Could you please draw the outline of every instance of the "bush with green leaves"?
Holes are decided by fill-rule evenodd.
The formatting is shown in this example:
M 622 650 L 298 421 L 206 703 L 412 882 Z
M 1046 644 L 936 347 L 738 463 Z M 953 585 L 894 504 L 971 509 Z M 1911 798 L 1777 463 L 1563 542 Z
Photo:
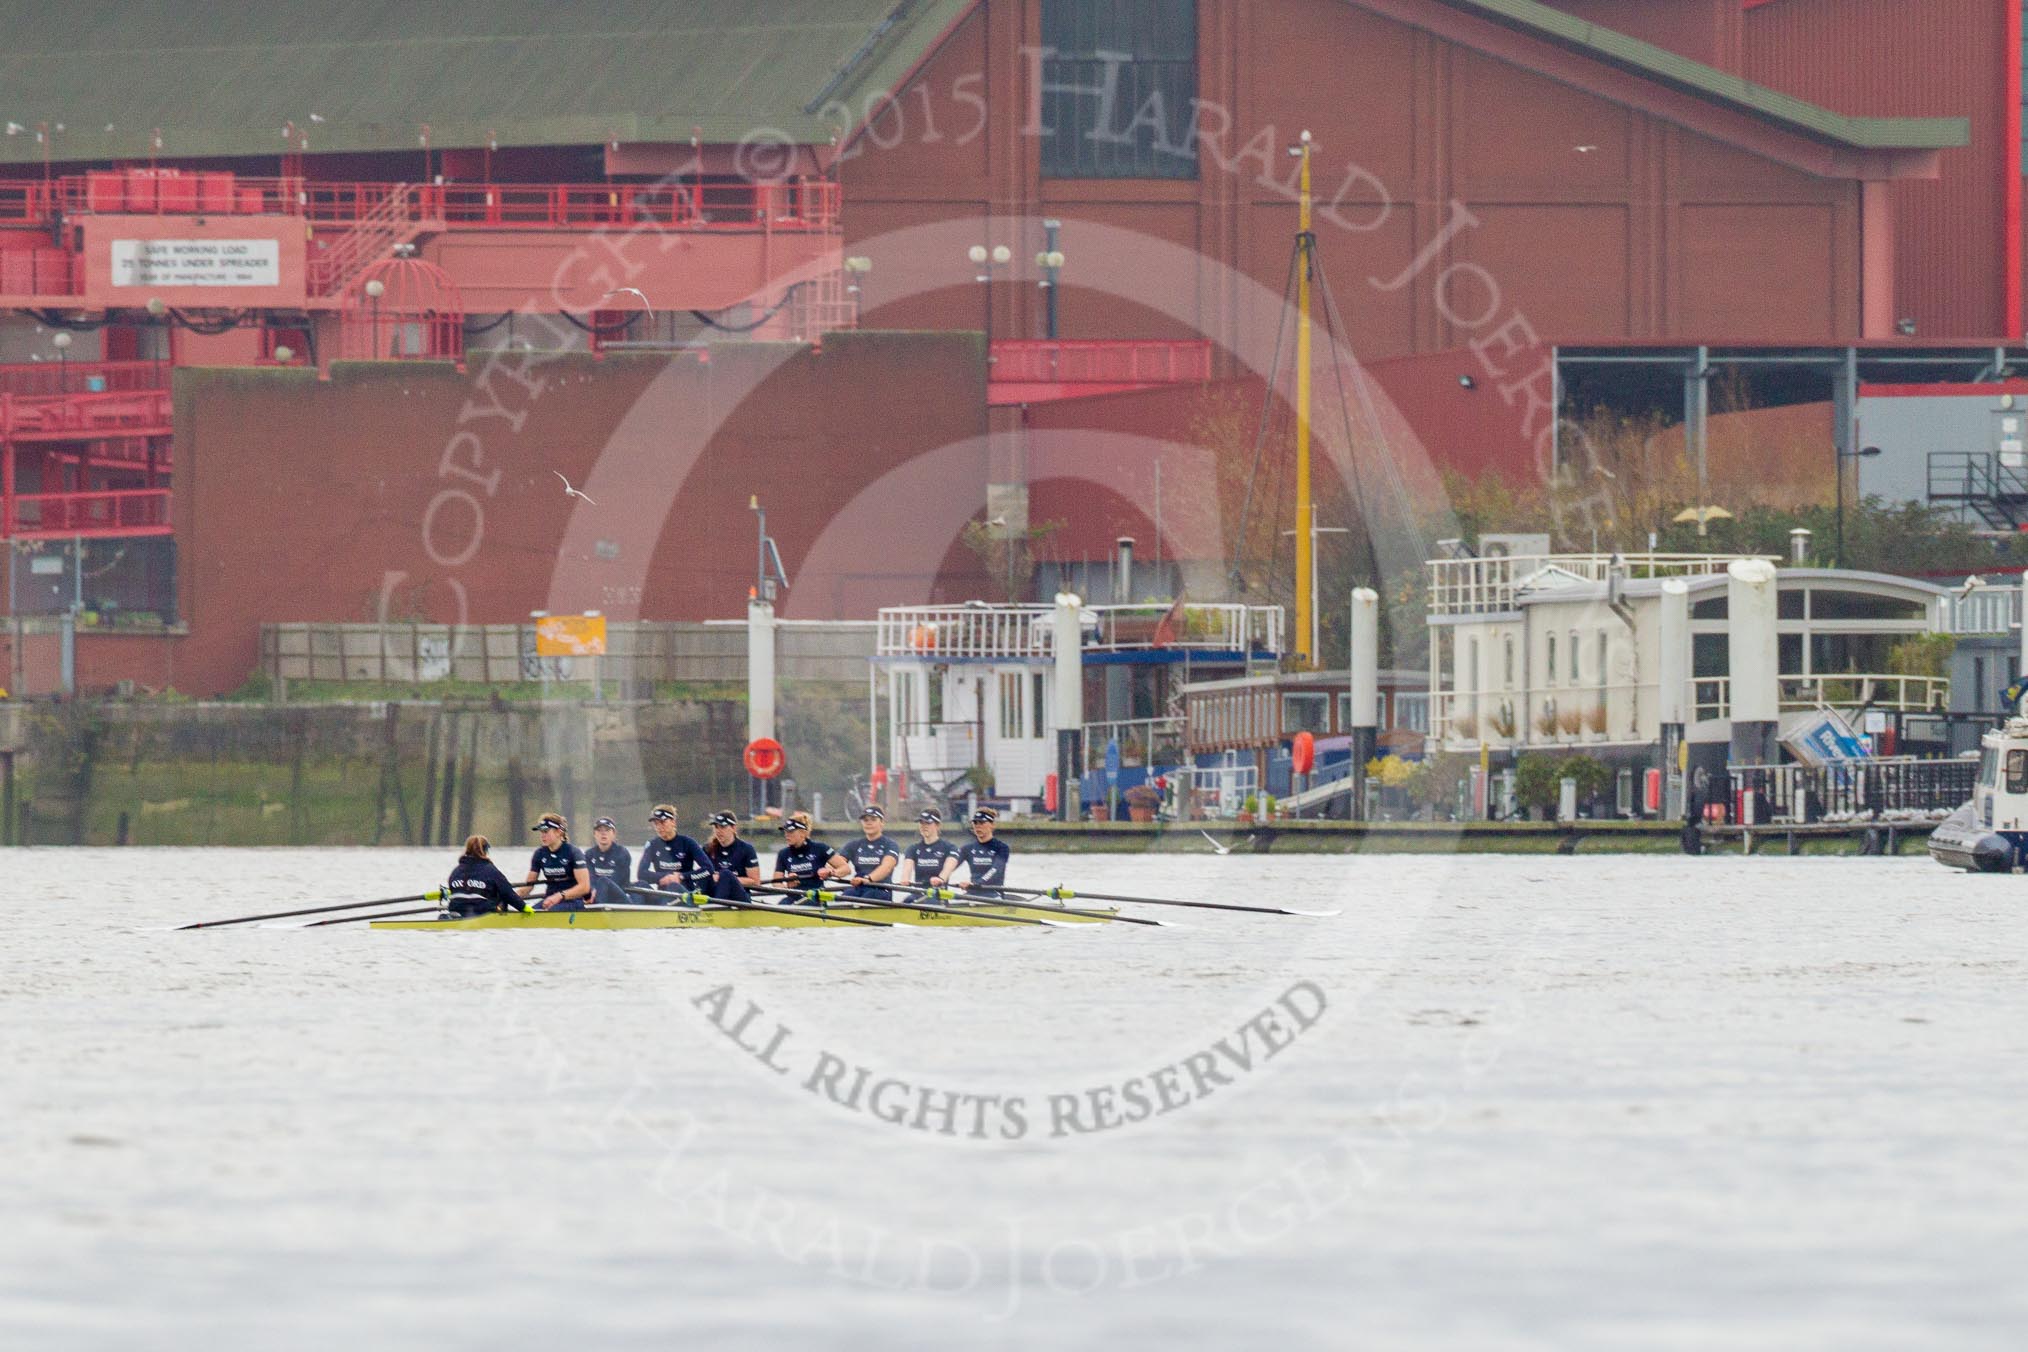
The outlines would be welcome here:
M 1582 804 L 1596 801 L 1608 793 L 1613 785 L 1614 773 L 1610 767 L 1595 758 L 1584 755 L 1557 757 L 1536 753 L 1525 753 L 1517 760 L 1513 798 L 1519 807 L 1552 814 L 1559 805 L 1562 779 L 1575 779 L 1578 802 Z

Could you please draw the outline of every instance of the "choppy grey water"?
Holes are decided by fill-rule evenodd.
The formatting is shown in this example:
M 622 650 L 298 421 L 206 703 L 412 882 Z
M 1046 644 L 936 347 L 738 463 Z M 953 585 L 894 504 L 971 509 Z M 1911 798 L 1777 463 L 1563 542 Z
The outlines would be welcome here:
M 1334 920 L 1180 914 L 1175 928 L 391 935 L 354 926 L 167 932 L 168 925 L 292 902 L 416 891 L 448 862 L 433 851 L 11 851 L 13 897 L 0 938 L 0 1338 L 17 1348 L 971 1347 L 2014 1347 L 2028 1334 L 2023 882 L 1956 877 L 1923 861 L 1639 858 L 1066 858 L 1026 861 L 1032 877 L 1155 895 L 1249 894 L 1345 908 Z

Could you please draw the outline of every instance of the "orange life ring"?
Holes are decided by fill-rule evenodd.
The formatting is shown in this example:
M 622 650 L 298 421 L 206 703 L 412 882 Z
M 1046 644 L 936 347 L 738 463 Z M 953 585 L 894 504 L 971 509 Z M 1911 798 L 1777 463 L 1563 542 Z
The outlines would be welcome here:
M 785 768 L 786 759 L 784 750 L 778 741 L 772 738 L 763 737 L 752 740 L 746 747 L 743 754 L 744 766 L 753 777 L 764 780 L 771 780 L 779 776 Z
M 1313 734 L 1308 731 L 1300 731 L 1293 736 L 1291 750 L 1291 768 L 1295 774 L 1308 774 L 1315 766 L 1315 739 Z

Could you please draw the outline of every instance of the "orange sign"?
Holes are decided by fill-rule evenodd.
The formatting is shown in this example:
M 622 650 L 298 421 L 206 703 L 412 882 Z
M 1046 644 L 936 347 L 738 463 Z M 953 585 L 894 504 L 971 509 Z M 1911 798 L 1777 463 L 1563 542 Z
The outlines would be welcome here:
M 602 616 L 547 616 L 536 620 L 536 656 L 543 657 L 601 656 L 606 653 L 606 619 Z

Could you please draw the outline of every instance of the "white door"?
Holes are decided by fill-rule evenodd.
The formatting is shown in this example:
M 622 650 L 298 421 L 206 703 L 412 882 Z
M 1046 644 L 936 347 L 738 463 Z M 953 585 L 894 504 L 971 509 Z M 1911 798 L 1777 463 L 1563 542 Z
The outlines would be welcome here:
M 1034 667 L 996 669 L 990 686 L 991 714 L 988 730 L 998 797 L 1027 798 L 1040 796 L 1050 757 L 1045 702 L 1047 673 Z

